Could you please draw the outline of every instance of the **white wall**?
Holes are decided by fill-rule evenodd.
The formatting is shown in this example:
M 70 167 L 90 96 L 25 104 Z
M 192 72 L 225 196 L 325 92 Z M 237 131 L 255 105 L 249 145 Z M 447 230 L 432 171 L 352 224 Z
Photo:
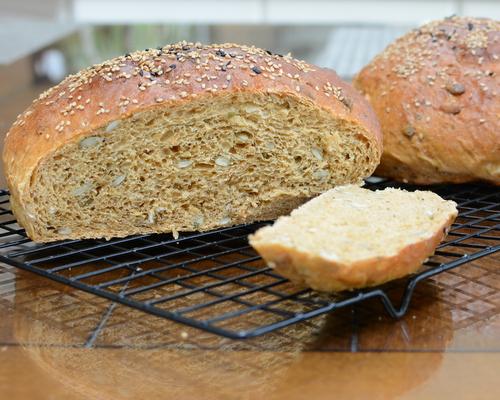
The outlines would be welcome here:
M 454 14 L 464 14 L 473 16 L 500 19 L 500 1 L 496 0 L 0 0 L 0 17 L 3 10 L 18 12 L 28 15 L 61 19 L 70 19 L 74 22 L 103 24 L 150 23 L 226 24 L 230 25 L 241 24 L 317 24 L 360 23 L 380 23 L 396 25 L 417 25 L 433 19 L 438 19 Z

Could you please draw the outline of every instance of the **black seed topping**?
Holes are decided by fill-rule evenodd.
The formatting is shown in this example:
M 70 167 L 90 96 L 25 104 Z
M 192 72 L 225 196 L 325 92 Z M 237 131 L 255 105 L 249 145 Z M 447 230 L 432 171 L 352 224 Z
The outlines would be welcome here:
M 267 54 L 272 55 L 274 54 L 272 52 L 268 50 L 264 50 Z
M 259 70 L 255 65 L 252 69 L 256 74 L 261 74 L 262 72 L 263 71 Z
M 144 71 L 142 70 L 140 70 L 139 73 L 140 76 L 144 76 Z
M 227 70 L 226 66 L 222 66 L 221 69 L 222 71 L 226 71 Z
M 171 64 L 169 68 L 175 69 L 176 68 L 176 64 L 172 64 L 172 66 Z
M 187 50 L 190 48 L 187 46 L 182 46 L 182 50 Z
M 142 82 L 140 82 L 139 81 L 138 86 L 142 86 Z
M 125 56 L 125 57 L 129 57 L 132 55 L 130 53 L 126 53 Z
M 183 56 L 182 54 L 178 54 L 176 57 L 177 60 L 181 59 Z
M 468 29 L 471 30 L 473 29 L 473 24 L 472 23 L 468 23 Z

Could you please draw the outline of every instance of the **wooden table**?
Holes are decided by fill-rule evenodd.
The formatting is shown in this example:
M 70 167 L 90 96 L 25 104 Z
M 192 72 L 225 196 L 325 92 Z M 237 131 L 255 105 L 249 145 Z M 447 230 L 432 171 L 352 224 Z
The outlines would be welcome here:
M 500 365 L 500 255 L 495 255 L 438 275 L 418 285 L 407 313 L 400 320 L 389 317 L 376 299 L 353 307 L 347 307 L 265 335 L 243 341 L 232 340 L 162 319 L 60 284 L 4 264 L 0 264 L 0 398 L 9 400 L 68 399 L 284 399 L 497 399 L 499 386 L 497 376 Z M 35 89 L 14 96 L 0 108 L 0 118 L 6 126 L 31 102 Z

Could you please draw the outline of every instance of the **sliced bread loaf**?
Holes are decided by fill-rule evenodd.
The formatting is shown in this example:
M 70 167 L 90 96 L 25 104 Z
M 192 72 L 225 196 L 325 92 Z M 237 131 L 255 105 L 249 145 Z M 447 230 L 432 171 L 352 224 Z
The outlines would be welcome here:
M 292 281 L 320 291 L 338 291 L 377 285 L 416 271 L 434 251 L 437 246 L 445 237 L 457 214 L 456 202 L 444 200 L 433 192 L 427 191 L 410 192 L 398 189 L 388 188 L 382 191 L 374 191 L 350 185 L 333 189 L 301 206 L 289 216 L 279 218 L 274 225 L 262 228 L 250 237 L 250 243 L 269 265 L 278 272 Z
M 17 120 L 6 138 L 3 157 L 13 212 L 30 237 L 41 242 L 66 239 L 114 237 L 136 234 L 201 230 L 276 218 L 289 212 L 307 199 L 338 185 L 358 183 L 372 174 L 380 159 L 382 138 L 377 119 L 370 104 L 350 85 L 340 80 L 334 71 L 259 49 L 231 44 L 205 46 L 186 42 L 128 54 L 84 70 L 44 93 Z

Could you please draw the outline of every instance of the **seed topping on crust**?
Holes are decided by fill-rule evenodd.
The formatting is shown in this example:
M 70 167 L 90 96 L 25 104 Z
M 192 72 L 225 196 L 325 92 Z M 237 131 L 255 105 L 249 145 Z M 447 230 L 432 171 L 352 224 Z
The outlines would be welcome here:
M 327 81 L 321 93 L 317 84 L 310 83 L 307 74 L 315 71 L 315 67 L 286 55 L 282 55 L 258 48 L 232 44 L 214 45 L 204 45 L 184 41 L 180 43 L 133 52 L 102 63 L 94 65 L 68 77 L 58 85 L 42 93 L 37 100 L 48 107 L 57 107 L 62 116 L 66 117 L 79 113 L 85 113 L 92 119 L 85 107 L 90 101 L 83 93 L 88 86 L 114 84 L 123 80 L 136 79 L 137 94 L 130 99 L 123 96 L 114 104 L 101 105 L 93 112 L 95 116 L 109 113 L 115 107 L 125 107 L 139 104 L 146 105 L 152 102 L 161 103 L 199 95 L 203 91 L 208 95 L 231 89 L 233 87 L 251 87 L 254 80 L 269 79 L 268 92 L 272 93 L 274 89 L 274 82 L 282 81 L 290 86 L 290 93 L 299 93 L 306 96 L 316 97 L 312 90 L 339 101 L 349 112 L 353 106 L 352 100 L 344 95 L 341 88 L 334 87 Z M 25 112 L 14 125 L 22 126 L 30 116 Z M 69 125 L 54 122 L 54 127 L 59 131 L 70 129 Z M 150 101 L 144 95 L 153 88 L 155 92 Z M 234 74 L 238 70 L 247 71 L 247 78 L 240 73 Z M 211 83 L 215 79 L 219 84 Z

